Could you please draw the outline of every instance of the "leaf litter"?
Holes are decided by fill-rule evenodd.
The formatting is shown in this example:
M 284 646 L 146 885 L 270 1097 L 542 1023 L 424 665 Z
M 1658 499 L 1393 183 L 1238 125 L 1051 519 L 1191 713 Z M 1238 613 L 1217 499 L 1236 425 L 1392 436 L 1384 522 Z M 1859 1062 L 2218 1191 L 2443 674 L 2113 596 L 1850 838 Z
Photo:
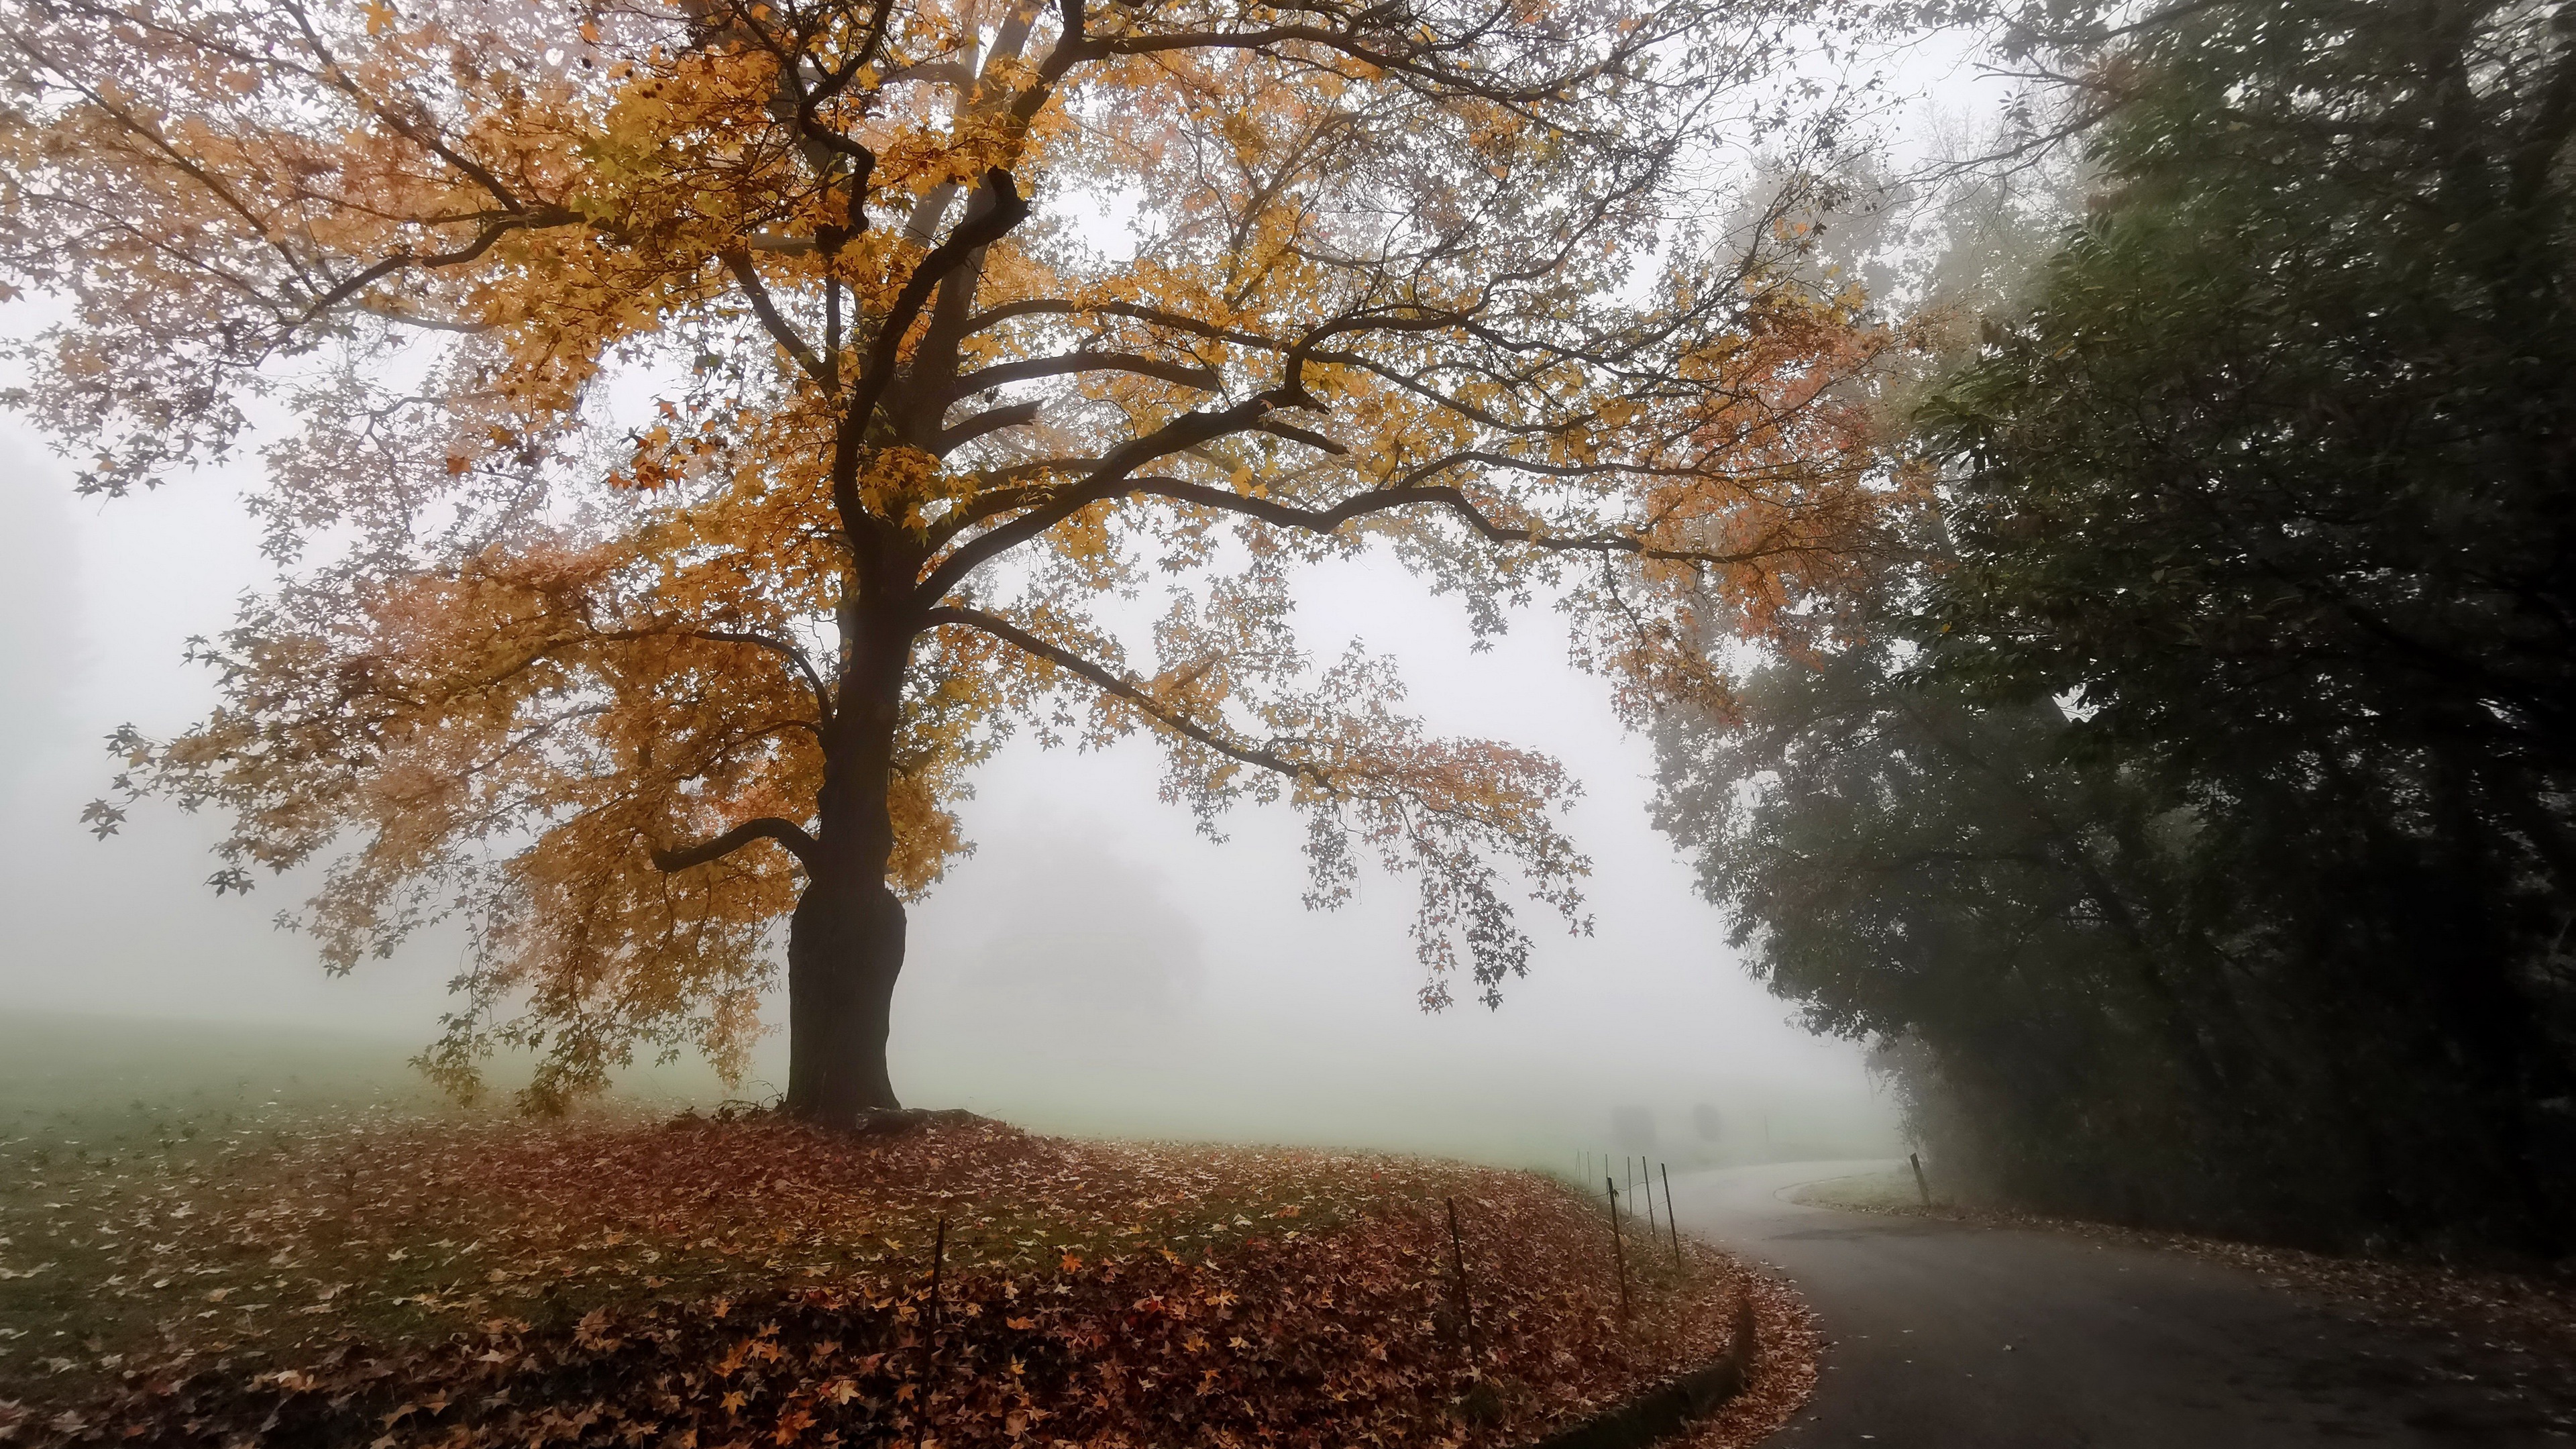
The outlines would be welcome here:
M 1691 1439 L 1701 1449 L 1751 1442 L 1787 1417 L 1813 1383 L 1814 1337 L 1793 1297 L 1703 1243 L 1651 1242 L 1627 1223 L 1633 1318 L 1623 1321 L 1603 1205 L 1540 1175 L 1388 1155 L 1051 1140 L 977 1118 L 869 1139 L 760 1118 L 586 1119 L 550 1124 L 381 1113 L 324 1126 L 240 1132 L 191 1154 L 39 1162 L 0 1203 L 0 1401 L 0 1439 L 15 1444 L 651 1445 L 674 1449 L 769 1445 L 1511 1445 L 1541 1438 L 1726 1351 L 1735 1301 L 1750 1293 L 1764 1328 L 1751 1389 Z M 1443 1203 L 1454 1198 L 1464 1231 L 1469 1313 L 1461 1314 Z

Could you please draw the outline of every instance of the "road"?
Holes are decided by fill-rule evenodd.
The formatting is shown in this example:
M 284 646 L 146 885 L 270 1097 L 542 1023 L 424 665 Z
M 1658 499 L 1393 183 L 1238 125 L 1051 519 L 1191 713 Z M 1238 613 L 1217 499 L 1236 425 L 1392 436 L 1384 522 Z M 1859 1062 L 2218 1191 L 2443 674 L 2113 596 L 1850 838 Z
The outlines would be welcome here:
M 2528 1412 L 2440 1367 L 2443 1346 L 2426 1334 L 2351 1322 L 2231 1267 L 2172 1252 L 2105 1244 L 2072 1235 L 1805 1207 L 1786 1200 L 1796 1186 L 1826 1178 L 1885 1169 L 1888 1163 L 1804 1163 L 1721 1170 L 1674 1178 L 1672 1189 L 1681 1225 L 1787 1273 L 1816 1311 L 1830 1343 L 1814 1400 L 1768 1444 L 1788 1449 L 2260 1449 L 2304 1444 L 2472 1447 L 2558 1444 Z

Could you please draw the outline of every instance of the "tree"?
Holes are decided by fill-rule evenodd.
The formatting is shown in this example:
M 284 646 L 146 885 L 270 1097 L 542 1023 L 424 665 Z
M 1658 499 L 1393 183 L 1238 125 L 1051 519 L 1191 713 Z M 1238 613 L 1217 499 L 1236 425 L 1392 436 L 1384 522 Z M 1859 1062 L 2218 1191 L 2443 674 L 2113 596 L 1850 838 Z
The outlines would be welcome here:
M 300 0 L 9 0 L 0 266 L 14 285 L 72 299 L 73 318 L 18 351 L 34 381 L 12 398 L 92 454 L 80 486 L 115 496 L 240 447 L 259 408 L 291 413 L 254 502 L 282 574 L 202 656 L 221 672 L 223 706 L 175 741 L 120 734 L 122 798 L 91 807 L 102 834 L 145 794 L 230 814 L 216 890 L 247 889 L 255 869 L 332 862 L 301 923 L 337 971 L 460 912 L 476 947 L 431 1070 L 464 1089 L 496 1042 L 544 1048 L 532 1103 L 559 1105 L 646 1044 L 739 1067 L 784 918 L 793 1111 L 829 1121 L 896 1104 L 883 1054 L 909 899 L 965 847 L 951 805 L 1015 723 L 1052 742 L 1150 731 L 1169 752 L 1165 789 L 1209 825 L 1237 800 L 1283 800 L 1308 817 L 1312 904 L 1339 901 L 1368 853 L 1417 881 L 1428 1006 L 1462 965 L 1488 1002 L 1527 963 L 1512 882 L 1573 920 L 1584 860 L 1550 821 L 1559 767 L 1496 742 L 1435 740 L 1400 710 L 1392 666 L 1356 652 L 1317 668 L 1286 627 L 1292 566 L 1378 546 L 1500 627 L 1502 606 L 1557 583 L 1586 619 L 1583 648 L 1659 688 L 1687 682 L 1685 573 L 1758 620 L 1794 614 L 1883 504 L 1836 386 L 1884 345 L 1854 311 L 1777 264 L 1793 227 L 1734 243 L 1692 226 L 1718 206 L 1712 146 L 1762 133 L 1791 153 L 1815 139 L 1760 82 L 1815 12 L 1778 5 L 1171 3 L 990 7 L 907 0 L 694 0 L 552 9 L 488 0 L 317 8 Z M 1174 584 L 1147 665 L 1131 663 L 1110 611 L 1160 573 Z M 1084 217 L 1116 203 L 1131 209 L 1130 247 Z
M 2182 978 L 2169 945 L 2174 872 L 2153 802 L 2112 770 L 2063 758 L 2070 720 L 2049 701 L 1983 706 L 1955 687 L 1899 682 L 1912 648 L 1879 636 L 1812 661 L 1777 660 L 1750 672 L 1729 722 L 1677 709 L 1660 722 L 1658 824 L 1698 855 L 1702 891 L 1731 915 L 1730 939 L 1775 993 L 1799 1002 L 1813 1031 L 1918 1048 L 1903 1061 L 1916 1129 L 1934 1146 L 1946 1175 L 2057 1210 L 2126 1213 L 2143 1209 L 2212 1226 L 2206 1093 L 2197 979 Z
M 2576 1201 L 2576 754 L 2576 537 L 2567 442 L 2576 413 L 2576 244 L 2567 191 L 2576 63 L 2564 6 L 2233 0 L 2159 11 L 2079 57 L 2100 190 L 2038 279 L 2028 315 L 1989 317 L 1980 352 L 1929 392 L 1915 445 L 1941 471 L 1940 528 L 1877 598 L 1872 643 L 1754 681 L 1734 719 L 1674 722 L 1666 736 L 1667 820 L 1702 845 L 1705 878 L 1779 987 L 1836 1029 L 1911 1039 L 1962 1143 L 2023 1201 L 2347 1245 L 2376 1239 L 2563 1255 Z
M 1999 698 L 2080 697 L 2081 739 L 2198 824 L 2194 935 L 2275 1011 L 2304 1014 L 2338 1080 L 2315 1124 L 2380 1160 L 2361 1211 L 2409 1236 L 2452 1233 L 2560 1253 L 2576 1192 L 2576 981 L 2565 946 L 2576 915 L 2576 516 L 2567 437 L 2576 418 L 2576 249 L 2568 166 L 2576 130 L 2576 46 L 2565 9 L 2454 0 L 2391 6 L 2312 0 L 2243 0 L 2184 13 L 2145 30 L 2093 79 L 2114 106 L 2095 148 L 2116 186 L 2055 262 L 2039 308 L 1937 396 L 1925 416 L 1930 439 L 1963 473 L 1952 518 L 1960 562 L 1938 579 L 1926 615 L 1936 669 Z M 2335 1120 L 2335 1104 L 2368 1105 L 2366 1121 Z

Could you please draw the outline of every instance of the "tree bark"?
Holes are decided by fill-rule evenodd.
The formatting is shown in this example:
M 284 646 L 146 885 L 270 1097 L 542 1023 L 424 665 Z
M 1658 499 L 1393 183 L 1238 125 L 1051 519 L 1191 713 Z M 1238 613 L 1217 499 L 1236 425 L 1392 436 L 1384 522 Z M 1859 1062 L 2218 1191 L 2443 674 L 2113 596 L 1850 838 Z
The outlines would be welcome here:
M 881 868 L 876 881 L 865 883 L 818 877 L 810 881 L 791 918 L 789 941 L 789 1076 L 786 1107 L 793 1116 L 814 1122 L 848 1126 L 863 1112 L 899 1108 L 887 1062 L 892 992 L 905 956 L 906 918 L 901 901 L 884 885 Z
M 905 958 L 906 915 L 902 901 L 886 884 L 894 840 L 887 796 L 911 634 L 900 627 L 869 627 L 867 610 L 844 615 L 849 643 L 837 707 L 824 733 L 825 779 L 818 804 L 815 858 L 789 927 L 789 1077 L 786 1106 L 791 1116 L 828 1125 L 849 1126 L 864 1112 L 899 1109 L 887 1063 L 892 994 Z

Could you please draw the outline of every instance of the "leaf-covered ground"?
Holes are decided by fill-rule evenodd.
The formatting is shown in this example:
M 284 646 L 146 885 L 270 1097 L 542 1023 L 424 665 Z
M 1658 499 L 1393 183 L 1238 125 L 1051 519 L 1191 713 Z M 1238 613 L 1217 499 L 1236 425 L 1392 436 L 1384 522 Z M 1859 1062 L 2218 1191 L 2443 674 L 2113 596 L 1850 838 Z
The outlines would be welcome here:
M 1807 1383 L 1795 1305 L 1701 1244 L 1627 1238 L 1631 1309 L 1624 1319 L 1603 1205 L 1539 1176 L 1390 1156 L 1067 1142 L 976 1120 L 867 1140 L 759 1120 L 596 1121 L 551 1126 L 375 1114 L 324 1129 L 239 1131 L 107 1156 L 17 1155 L 0 1210 L 0 1432 L 18 1442 L 739 1445 L 1522 1444 L 1725 1350 L 1735 1296 L 1752 1290 L 1771 1331 L 1756 1393 L 1699 1443 L 1738 1442 L 1787 1413 Z M 1456 1202 L 1473 1323 L 1460 1315 L 1444 1204 Z

